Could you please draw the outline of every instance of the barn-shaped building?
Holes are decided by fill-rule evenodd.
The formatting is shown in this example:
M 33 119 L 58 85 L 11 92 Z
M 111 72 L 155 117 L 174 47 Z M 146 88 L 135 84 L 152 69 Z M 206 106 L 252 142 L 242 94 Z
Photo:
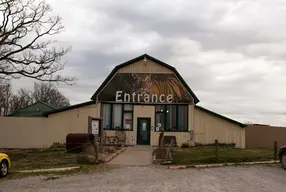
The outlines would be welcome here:
M 160 131 L 164 130 L 164 135 L 176 137 L 177 144 L 180 145 L 185 142 L 201 143 L 202 144 L 214 143 L 215 139 L 222 143 L 235 143 L 236 147 L 241 148 L 245 148 L 245 125 L 241 123 L 196 105 L 200 101 L 175 68 L 146 54 L 136 58 L 116 66 L 105 80 L 92 96 L 90 101 L 83 103 L 63 108 L 53 110 L 43 113 L 47 118 L 43 120 L 47 130 L 45 139 L 40 140 L 34 145 L 47 147 L 54 142 L 64 143 L 67 133 L 86 133 L 91 132 L 89 125 L 89 118 L 101 118 L 103 129 L 107 137 L 115 135 L 116 131 L 124 131 L 126 134 L 126 145 L 144 145 L 157 146 Z

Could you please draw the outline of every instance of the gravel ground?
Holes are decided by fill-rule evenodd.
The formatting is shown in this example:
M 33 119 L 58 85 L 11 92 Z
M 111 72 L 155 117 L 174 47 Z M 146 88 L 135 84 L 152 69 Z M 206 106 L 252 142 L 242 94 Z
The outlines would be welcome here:
M 74 191 L 94 191 L 98 192 L 107 191 L 132 191 L 136 192 L 140 191 L 165 191 L 163 192 L 172 191 L 177 192 L 181 191 L 204 192 L 212 192 L 216 191 L 223 192 L 229 191 L 234 192 L 256 192 L 260 191 L 269 192 L 281 192 L 286 191 L 286 172 L 278 165 L 270 166 L 256 166 L 234 167 L 227 167 L 204 169 L 186 169 L 172 170 L 161 167 L 144 166 L 117 168 L 104 173 L 95 173 L 83 175 L 67 176 L 54 180 L 45 180 L 44 176 L 31 177 L 20 179 L 0 182 L 0 191 L 3 192 L 19 191 L 23 192 L 32 191 L 38 191 L 42 192 L 47 191 L 69 192 Z

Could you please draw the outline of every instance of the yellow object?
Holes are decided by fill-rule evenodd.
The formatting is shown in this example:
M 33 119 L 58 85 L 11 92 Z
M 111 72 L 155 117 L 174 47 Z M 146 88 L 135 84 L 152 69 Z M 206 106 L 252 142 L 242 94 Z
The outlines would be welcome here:
M 8 155 L 3 153 L 0 153 L 0 177 L 5 177 L 8 173 L 8 171 L 11 166 L 11 161 Z

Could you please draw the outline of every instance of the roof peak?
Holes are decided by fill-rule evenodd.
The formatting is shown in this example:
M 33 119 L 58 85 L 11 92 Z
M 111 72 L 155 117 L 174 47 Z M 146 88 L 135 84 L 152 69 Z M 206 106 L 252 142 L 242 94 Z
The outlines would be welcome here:
M 115 67 L 104 81 L 93 95 L 91 98 L 92 100 L 96 100 L 97 95 L 104 87 L 118 70 L 128 65 L 132 64 L 145 58 L 146 58 L 160 65 L 169 69 L 174 72 L 174 74 L 178 77 L 181 82 L 185 87 L 189 93 L 190 93 L 194 100 L 195 104 L 199 102 L 199 100 L 193 92 L 188 85 L 184 80 L 177 70 L 172 66 L 151 56 L 146 53 L 144 54 L 132 59 L 120 64 L 115 66 Z

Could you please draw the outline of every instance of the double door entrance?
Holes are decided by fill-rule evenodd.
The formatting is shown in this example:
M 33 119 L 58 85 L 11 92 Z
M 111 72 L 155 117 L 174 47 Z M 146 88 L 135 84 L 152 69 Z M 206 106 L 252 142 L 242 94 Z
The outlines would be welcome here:
M 151 118 L 137 118 L 137 145 L 150 145 L 150 140 L 151 124 Z

